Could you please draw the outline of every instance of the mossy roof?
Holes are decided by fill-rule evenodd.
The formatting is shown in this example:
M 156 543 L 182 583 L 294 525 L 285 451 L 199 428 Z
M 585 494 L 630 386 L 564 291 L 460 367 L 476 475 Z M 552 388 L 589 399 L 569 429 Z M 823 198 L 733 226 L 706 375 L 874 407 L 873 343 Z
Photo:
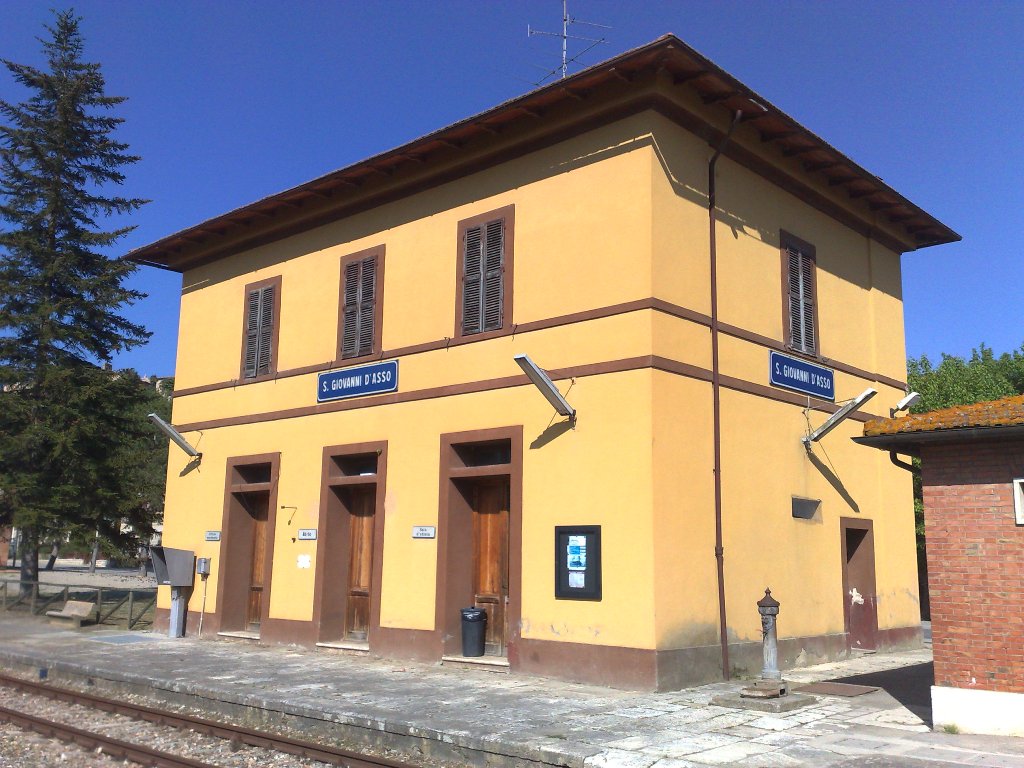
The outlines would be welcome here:
M 867 422 L 864 427 L 864 437 L 932 432 L 940 430 L 950 430 L 1024 425 L 1024 395 L 1018 395 L 997 400 L 947 408 L 895 418 L 887 418 L 877 419 Z

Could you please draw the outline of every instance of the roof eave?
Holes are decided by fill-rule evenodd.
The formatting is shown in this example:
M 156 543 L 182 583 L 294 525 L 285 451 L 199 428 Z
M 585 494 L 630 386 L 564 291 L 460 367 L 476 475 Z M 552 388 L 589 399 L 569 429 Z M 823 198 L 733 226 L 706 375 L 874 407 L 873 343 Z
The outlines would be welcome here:
M 802 157 L 801 172 L 809 176 L 824 175 L 828 185 L 846 189 L 851 199 L 861 199 L 869 210 L 888 217 L 890 224 L 904 229 L 905 251 L 958 241 L 960 236 L 914 204 L 673 35 L 666 35 L 648 44 L 438 130 L 413 141 L 205 221 L 130 252 L 123 257 L 141 264 L 179 271 L 188 268 L 189 254 L 200 253 L 212 243 L 224 243 L 228 232 L 268 230 L 307 207 L 307 201 L 347 196 L 357 199 L 368 179 L 399 175 L 409 167 L 421 167 L 439 148 L 457 152 L 481 136 L 500 142 L 500 132 L 524 117 L 543 119 L 545 110 L 574 99 L 585 100 L 592 90 L 618 80 L 628 82 L 644 71 L 664 72 L 676 82 L 697 89 L 705 104 L 715 104 L 731 111 L 740 106 L 750 113 L 745 121 L 761 131 L 761 141 L 775 144 L 784 157 Z
M 857 437 L 852 438 L 854 442 L 881 450 L 894 451 L 919 457 L 923 446 L 987 441 L 992 442 L 1024 439 L 1024 425 L 996 426 L 955 428 L 915 432 L 901 432 L 889 434 Z

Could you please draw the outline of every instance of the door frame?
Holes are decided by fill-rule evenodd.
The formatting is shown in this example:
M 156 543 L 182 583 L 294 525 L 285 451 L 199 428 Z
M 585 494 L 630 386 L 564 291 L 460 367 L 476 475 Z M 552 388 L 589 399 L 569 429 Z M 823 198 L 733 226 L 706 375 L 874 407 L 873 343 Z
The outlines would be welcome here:
M 219 552 L 219 563 L 215 566 L 217 573 L 216 614 L 219 631 L 238 631 L 246 629 L 246 617 L 248 601 L 231 601 L 228 596 L 237 589 L 241 582 L 249 583 L 251 564 L 243 569 L 238 569 L 237 564 L 247 563 L 251 556 L 247 550 L 252 540 L 251 526 L 242 524 L 240 514 L 248 516 L 235 494 L 268 491 L 268 508 L 266 528 L 265 571 L 265 584 L 261 598 L 261 632 L 268 619 L 273 578 L 274 549 L 276 528 L 280 452 L 227 458 L 226 463 L 225 496 L 221 524 L 221 538 Z M 270 464 L 269 482 L 247 482 L 237 471 L 244 466 Z
M 332 587 L 328 582 L 329 577 L 337 575 L 329 565 L 329 548 L 338 545 L 327 532 L 336 531 L 345 542 L 348 534 L 348 525 L 332 528 L 328 521 L 332 511 L 334 488 L 375 484 L 374 509 L 374 522 L 369 625 L 367 632 L 367 645 L 372 649 L 380 626 L 382 569 L 384 549 L 385 505 L 388 445 L 387 440 L 324 447 L 322 457 L 321 488 L 316 549 L 312 622 L 317 642 L 340 641 L 344 627 L 348 573 L 348 562 L 343 563 L 341 579 Z M 374 476 L 331 477 L 333 459 L 377 453 L 377 470 Z M 335 608 L 330 607 L 327 602 L 335 602 Z
M 874 582 L 874 628 L 871 638 L 871 648 L 866 650 L 877 649 L 879 633 L 877 610 L 877 575 L 873 524 L 873 520 L 845 517 L 841 517 L 840 521 L 843 613 L 847 650 L 853 647 L 850 604 L 848 598 L 849 587 L 848 558 L 847 543 L 849 530 L 858 530 L 866 532 L 865 543 L 870 543 L 872 578 Z
M 440 435 L 439 500 L 435 610 L 435 631 L 439 639 L 440 655 L 459 655 L 461 648 L 461 617 L 458 610 L 468 605 L 461 604 L 467 590 L 472 591 L 472 582 L 467 586 L 459 575 L 472 569 L 472 549 L 451 546 L 454 536 L 453 522 L 464 512 L 461 494 L 454 486 L 457 480 L 507 477 L 509 484 L 508 558 L 509 576 L 506 615 L 507 633 L 505 647 L 510 666 L 516 666 L 520 633 L 522 578 L 522 480 L 523 426 L 505 427 L 444 434 Z M 466 444 L 494 442 L 508 440 L 510 444 L 510 461 L 506 464 L 464 466 L 456 453 L 456 447 Z

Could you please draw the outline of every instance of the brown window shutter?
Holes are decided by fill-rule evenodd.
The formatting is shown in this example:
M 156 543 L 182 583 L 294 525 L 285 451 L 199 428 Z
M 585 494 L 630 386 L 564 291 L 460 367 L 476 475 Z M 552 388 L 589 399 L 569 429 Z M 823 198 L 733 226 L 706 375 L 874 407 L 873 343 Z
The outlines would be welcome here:
M 345 285 L 344 290 L 342 347 L 342 358 L 356 357 L 359 353 L 359 334 L 358 330 L 359 312 L 359 282 L 360 262 L 352 261 L 345 265 L 344 274 Z
M 800 295 L 800 279 L 799 274 L 801 261 L 799 252 L 792 248 L 787 248 L 788 266 L 789 301 L 790 325 L 790 345 L 796 349 L 803 349 L 803 342 L 802 302 Z
M 791 246 L 787 246 L 789 295 L 790 343 L 795 350 L 811 353 L 816 352 L 816 329 L 814 323 L 814 293 L 813 258 Z
M 245 355 L 244 356 L 244 378 L 251 378 L 256 376 L 259 339 L 259 304 L 261 291 L 259 289 L 248 292 L 247 298 Z
M 464 269 L 462 327 L 463 334 L 471 334 L 480 332 L 483 328 L 483 303 L 482 298 L 483 278 L 482 227 L 476 226 L 466 230 L 464 242 Z
M 344 294 L 342 332 L 342 358 L 349 358 L 372 354 L 375 332 L 376 287 L 378 259 L 376 255 L 358 261 L 354 260 L 344 266 Z
M 361 270 L 359 306 L 359 345 L 359 355 L 367 355 L 373 351 L 376 277 L 377 265 L 377 260 L 374 255 L 361 262 Z
M 256 375 L 270 374 L 272 361 L 271 359 L 273 334 L 275 295 L 275 286 L 267 286 L 259 290 L 259 319 L 258 348 L 256 362 Z
M 483 280 L 483 329 L 488 331 L 502 328 L 503 310 L 504 236 L 504 221 L 500 219 L 486 224 L 486 238 L 484 251 Z
M 805 254 L 801 254 L 801 280 L 804 288 L 803 315 L 803 339 L 805 352 L 816 352 L 816 330 L 814 326 L 814 301 L 813 260 Z

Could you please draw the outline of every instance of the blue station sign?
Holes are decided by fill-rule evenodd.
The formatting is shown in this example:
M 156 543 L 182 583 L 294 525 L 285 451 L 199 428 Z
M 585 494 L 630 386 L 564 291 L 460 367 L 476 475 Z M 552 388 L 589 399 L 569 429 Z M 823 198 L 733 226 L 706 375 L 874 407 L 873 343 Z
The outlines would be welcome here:
M 834 401 L 835 393 L 834 370 L 770 350 L 770 384 L 781 387 L 822 399 Z
M 398 360 L 392 360 L 318 374 L 317 402 L 321 403 L 345 398 L 398 391 Z

